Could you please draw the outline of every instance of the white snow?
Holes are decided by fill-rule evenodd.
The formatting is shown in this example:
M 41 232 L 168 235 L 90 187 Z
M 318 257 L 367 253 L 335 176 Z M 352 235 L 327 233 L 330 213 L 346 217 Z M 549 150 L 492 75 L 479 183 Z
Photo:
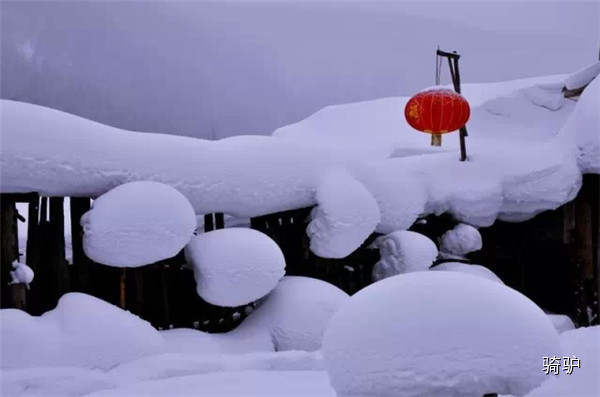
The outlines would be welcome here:
M 162 336 L 166 341 L 165 350 L 170 353 L 180 353 L 201 355 L 214 354 L 219 354 L 223 352 L 219 344 L 214 340 L 210 334 L 193 329 L 181 328 L 173 329 L 159 331 Z
M 448 231 L 441 236 L 440 247 L 440 251 L 441 255 L 448 255 L 460 257 L 475 251 L 481 250 L 482 246 L 482 238 L 478 230 L 472 226 L 465 224 L 458 224 L 452 229 Z
M 527 395 L 527 397 L 562 397 L 566 396 L 589 397 L 595 397 L 600 395 L 600 382 L 598 376 L 600 372 L 600 326 L 585 328 L 581 328 L 564 332 L 560 338 L 562 350 L 562 354 L 558 353 L 549 355 L 559 357 L 561 365 L 559 375 L 550 374 L 546 376 L 546 381 L 538 388 Z M 562 357 L 577 358 L 580 360 L 580 368 L 574 368 L 571 374 L 564 373 Z
M 92 208 L 80 219 L 84 232 L 83 245 L 86 255 L 96 262 L 115 267 L 136 267 L 154 263 L 175 256 L 190 241 L 196 227 L 196 217 L 193 209 L 187 198 L 174 188 L 162 183 L 143 181 L 122 184 L 104 194 L 94 201 Z
M 469 274 L 487 279 L 493 281 L 498 282 L 503 284 L 503 282 L 497 275 L 487 268 L 481 265 L 475 264 L 468 264 L 457 262 L 446 262 L 435 266 L 429 270 L 444 271 L 458 272 L 460 273 Z
M 22 311 L 10 309 L 0 310 L 0 337 L 2 349 L 1 362 L 2 369 L 50 366 L 70 366 L 106 370 L 119 364 L 142 356 L 161 352 L 164 348 L 165 342 L 158 332 L 148 323 L 114 306 L 88 295 L 77 293 L 69 293 L 60 298 L 56 308 L 36 318 Z
M 266 235 L 255 230 L 244 228 L 228 228 L 204 233 L 194 237 L 185 250 L 187 261 L 193 265 L 198 295 L 208 302 L 220 306 L 238 306 L 252 302 L 268 294 L 285 274 L 285 259 L 281 250 L 275 242 Z
M 107 373 L 109 379 L 116 384 L 123 384 L 149 380 L 164 379 L 176 377 L 219 372 L 251 370 L 294 371 L 323 370 L 323 362 L 322 355 L 318 352 L 288 351 L 290 352 L 258 352 L 246 354 L 236 354 L 202 355 L 186 353 L 170 353 L 147 356 L 126 363 L 114 368 Z
M 392 277 L 376 283 L 358 292 L 331 319 L 324 336 L 323 351 L 326 367 L 338 396 L 452 396 L 465 395 L 480 396 L 487 393 L 500 393 L 522 395 L 539 385 L 545 377 L 542 371 L 542 356 L 561 354 L 558 335 L 547 315 L 530 300 L 511 288 L 479 277 L 451 272 L 418 272 Z
M 564 84 L 567 89 L 572 90 L 580 88 L 585 86 L 597 77 L 600 73 L 600 61 L 590 65 L 575 72 L 570 75 L 565 79 Z
M 238 328 L 227 334 L 221 336 L 222 343 L 226 343 L 229 351 L 240 351 L 273 350 L 280 351 L 295 350 L 314 351 L 321 348 L 323 333 L 329 320 L 342 304 L 348 300 L 348 295 L 337 287 L 321 280 L 306 277 L 292 276 L 286 276 L 268 296 L 262 304 L 246 318 Z
M 575 329 L 575 326 L 573 322 L 567 315 L 555 314 L 548 314 L 548 316 L 551 320 L 555 327 L 558 333 L 561 334 L 567 331 Z
M 373 246 L 379 249 L 381 259 L 374 265 L 373 272 L 373 280 L 376 281 L 399 274 L 427 270 L 433 263 L 439 254 L 436 245 L 427 237 L 416 232 L 400 230 L 384 236 L 378 237 L 374 242 Z
M 12 264 L 13 269 L 10 273 L 12 279 L 8 284 L 17 284 L 21 283 L 26 285 L 29 289 L 29 284 L 33 281 L 34 277 L 34 273 L 32 269 L 28 266 L 15 260 Z
M 575 140 L 577 148 L 577 161 L 582 173 L 600 173 L 600 111 L 600 78 L 595 78 L 586 88 L 578 100 L 577 105 L 572 115 L 565 124 L 561 132 L 565 139 L 570 138 Z
M 600 172 L 600 146 L 598 122 L 598 82 L 591 82 L 578 102 L 558 100 L 566 76 L 562 75 L 488 84 L 463 84 L 463 95 L 469 100 L 472 111 L 467 142 L 469 162 L 458 162 L 458 134 L 446 136 L 442 148 L 430 147 L 428 136 L 412 130 L 405 121 L 402 110 L 408 98 L 400 97 L 329 107 L 298 123 L 278 129 L 273 137 L 241 136 L 212 142 L 182 137 L 124 131 L 43 107 L 6 100 L 2 101 L 0 164 L 2 168 L 1 192 L 39 192 L 47 195 L 96 197 L 123 183 L 140 180 L 159 181 L 173 186 L 187 197 L 198 214 L 221 212 L 237 217 L 250 217 L 319 204 L 333 223 L 320 221 L 323 233 L 315 226 L 313 248 L 324 255 L 340 257 L 355 249 L 374 221 L 373 196 L 379 208 L 380 221 L 375 230 L 383 234 L 406 229 L 420 216 L 449 212 L 459 221 L 478 227 L 491 225 L 495 220 L 520 221 L 528 219 L 542 211 L 557 208 L 575 197 L 581 185 L 581 173 Z M 329 193 L 333 170 L 344 170 L 343 187 L 353 192 L 352 209 L 360 208 L 360 233 L 348 233 L 346 212 L 333 214 L 327 201 L 337 202 L 341 197 Z M 318 212 L 314 219 L 323 219 L 324 215 Z
M 359 182 L 343 170 L 330 170 L 324 174 L 317 186 L 316 195 L 317 206 L 311 211 L 311 220 L 306 232 L 310 238 L 310 248 L 312 252 L 321 257 L 328 258 L 342 258 L 348 256 L 371 235 L 380 221 L 379 207 L 376 201 L 369 191 Z
M 22 397 L 44 396 L 53 397 L 80 396 L 100 390 L 110 389 L 117 386 L 104 372 L 97 370 L 90 370 L 82 368 L 68 367 L 47 367 L 39 368 L 26 368 L 0 371 L 0 387 L 1 395 L 8 397 Z
M 289 396 L 302 397 L 335 397 L 335 393 L 328 385 L 327 373 L 320 371 L 267 371 L 247 370 L 245 371 L 235 371 L 211 373 L 201 375 L 176 377 L 164 380 L 141 382 L 135 383 L 111 390 L 105 390 L 90 394 L 89 397 L 96 397 L 153 396 L 196 396 L 200 395 L 214 397 L 218 396 L 275 397 Z

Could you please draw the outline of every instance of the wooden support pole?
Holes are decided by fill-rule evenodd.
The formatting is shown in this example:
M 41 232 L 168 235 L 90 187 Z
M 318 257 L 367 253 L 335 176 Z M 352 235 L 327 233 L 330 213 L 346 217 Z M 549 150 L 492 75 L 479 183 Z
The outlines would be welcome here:
M 439 47 L 436 53 L 439 56 L 446 57 L 448 60 L 448 64 L 454 88 L 455 91 L 460 94 L 461 93 L 459 63 L 460 55 L 455 51 L 451 53 L 439 50 Z M 460 153 L 460 161 L 467 161 L 466 141 L 465 137 L 469 136 L 466 126 L 462 126 L 459 131 Z M 434 147 L 442 144 L 437 140 L 434 141 L 434 139 L 432 135 L 432 144 Z
M 91 289 L 90 282 L 90 265 L 92 261 L 86 256 L 83 247 L 83 229 L 80 223 L 81 218 L 91 207 L 91 200 L 88 198 L 72 197 L 70 199 L 71 231 L 73 274 L 72 285 L 72 289 L 78 291 L 86 293 L 90 293 Z
M 215 229 L 214 224 L 213 214 L 211 213 L 209 214 L 205 214 L 204 217 L 204 231 L 207 232 L 212 231 Z
M 224 218 L 224 214 L 222 213 L 216 213 L 214 214 L 215 218 L 215 226 L 217 230 L 225 228 Z
M 25 290 L 23 284 L 18 284 L 8 285 L 12 279 L 10 272 L 13 270 L 13 261 L 19 259 L 17 226 L 17 214 L 15 201 L 3 195 L 0 199 L 0 257 L 2 290 L 1 299 L 2 307 L 23 309 L 25 305 Z
M 49 200 L 50 224 L 49 230 L 50 234 L 47 238 L 49 239 L 48 252 L 45 253 L 46 257 L 43 259 L 48 263 L 43 265 L 49 267 L 51 284 L 50 306 L 54 306 L 60 297 L 69 290 L 69 277 L 65 253 L 64 218 L 64 197 L 51 197 Z
M 126 281 L 126 269 L 121 267 L 120 272 L 120 295 L 119 304 L 121 309 L 125 310 L 126 308 L 126 289 L 125 285 Z

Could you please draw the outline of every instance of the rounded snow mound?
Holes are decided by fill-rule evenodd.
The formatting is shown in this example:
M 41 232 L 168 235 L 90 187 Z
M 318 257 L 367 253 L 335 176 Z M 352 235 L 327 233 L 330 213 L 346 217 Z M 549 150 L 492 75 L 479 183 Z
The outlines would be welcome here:
M 56 308 L 36 318 L 24 312 L 12 309 L 0 311 L 0 334 L 2 345 L 2 368 L 45 367 L 67 366 L 94 369 L 107 370 L 119 364 L 151 354 L 162 353 L 166 343 L 159 333 L 147 322 L 117 307 L 89 295 L 78 293 L 68 293 L 61 297 Z
M 149 264 L 175 256 L 189 241 L 193 235 L 196 225 L 195 211 L 185 196 L 173 187 L 162 183 L 146 181 L 138 181 L 121 185 L 104 194 L 94 201 L 93 207 L 80 220 L 85 233 L 83 243 L 86 255 L 96 262 L 111 266 L 122 267 L 136 267 Z
M 503 282 L 495 273 L 483 266 L 475 264 L 468 264 L 457 262 L 446 262 L 435 266 L 429 270 L 449 271 L 462 273 L 469 274 L 487 279 L 493 281 L 498 282 L 503 284 Z
M 373 280 L 376 281 L 399 274 L 427 270 L 434 262 L 438 255 L 438 251 L 435 243 L 425 236 L 415 232 L 402 230 L 377 238 L 373 245 L 379 249 L 381 258 L 375 265 L 373 269 Z
M 322 345 L 323 333 L 329 320 L 342 304 L 350 298 L 347 294 L 335 286 L 324 281 L 307 277 L 293 276 L 285 276 L 260 306 L 232 333 L 232 337 L 242 340 L 253 340 L 255 346 L 265 346 L 266 343 L 259 343 L 261 338 L 265 340 L 270 340 L 276 351 L 296 350 L 311 351 L 319 350 Z
M 318 205 L 311 211 L 311 221 L 307 229 L 307 233 L 310 238 L 310 250 L 318 256 L 326 258 L 343 258 L 349 255 L 371 235 L 380 221 L 380 216 L 378 204 L 367 188 L 343 170 L 333 169 L 325 172 L 318 185 L 316 191 L 316 198 Z
M 448 272 L 419 272 L 389 278 L 374 284 L 357 293 L 333 316 L 325 333 L 323 347 L 326 368 L 338 396 L 374 396 L 381 397 L 404 396 L 479 396 L 489 393 L 508 394 L 521 396 L 539 385 L 546 377 L 542 370 L 542 357 L 561 354 L 558 335 L 551 322 L 542 310 L 522 294 L 501 284 L 470 275 Z
M 254 301 L 268 294 L 285 274 L 285 258 L 280 248 L 271 238 L 255 230 L 244 228 L 228 228 L 201 234 L 193 238 L 185 250 L 187 261 L 193 265 L 198 295 L 214 305 L 232 307 L 243 305 Z
M 456 256 L 463 256 L 471 252 L 481 250 L 482 246 L 482 238 L 480 233 L 475 227 L 461 223 L 456 226 L 442 235 L 440 250 L 443 254 L 448 254 Z

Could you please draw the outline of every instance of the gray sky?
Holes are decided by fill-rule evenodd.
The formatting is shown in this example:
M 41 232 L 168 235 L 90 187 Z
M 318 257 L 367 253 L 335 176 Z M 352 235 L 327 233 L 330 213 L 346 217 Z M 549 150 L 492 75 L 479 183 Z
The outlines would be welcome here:
M 210 137 L 213 128 L 218 137 L 240 134 L 268 134 L 280 126 L 303 119 L 324 106 L 412 93 L 434 82 L 434 54 L 436 46 L 461 52 L 462 82 L 486 82 L 575 71 L 598 59 L 600 2 L 594 1 L 392 1 L 275 2 L 127 1 L 87 1 L 1 2 L 2 56 L 1 97 L 40 104 L 126 129 Z

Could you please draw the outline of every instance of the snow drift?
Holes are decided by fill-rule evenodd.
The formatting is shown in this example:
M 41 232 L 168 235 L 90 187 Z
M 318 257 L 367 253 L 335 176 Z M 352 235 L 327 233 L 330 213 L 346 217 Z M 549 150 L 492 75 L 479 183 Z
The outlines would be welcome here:
M 516 291 L 501 284 L 473 276 L 450 272 L 431 272 L 427 271 L 395 276 L 373 284 L 354 295 L 332 318 L 325 332 L 323 347 L 326 368 L 338 396 L 479 396 L 489 393 L 523 395 L 539 385 L 546 378 L 541 368 L 543 356 L 561 355 L 558 335 L 552 323 L 543 311 L 527 298 Z
M 114 306 L 88 295 L 77 293 L 69 293 L 60 298 L 56 308 L 38 317 L 34 317 L 22 311 L 13 309 L 4 309 L 0 311 L 0 335 L 2 348 L 1 363 L 2 369 L 30 367 L 45 367 L 68 366 L 107 370 L 119 364 L 147 355 L 163 351 L 166 343 L 159 333 L 148 323 Z
M 226 350 L 240 352 L 273 350 L 280 351 L 294 350 L 315 351 L 321 348 L 323 333 L 330 318 L 348 299 L 348 295 L 337 287 L 321 280 L 306 277 L 292 276 L 286 276 L 266 298 L 259 307 L 246 318 L 238 328 L 227 334 L 218 336 L 218 340 L 224 345 Z

